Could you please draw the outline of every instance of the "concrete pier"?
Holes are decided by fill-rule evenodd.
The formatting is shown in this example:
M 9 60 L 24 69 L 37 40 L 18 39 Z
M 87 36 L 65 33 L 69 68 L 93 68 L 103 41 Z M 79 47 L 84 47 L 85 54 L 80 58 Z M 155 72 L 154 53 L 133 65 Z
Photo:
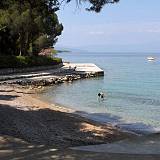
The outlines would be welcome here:
M 100 68 L 94 64 L 92 63 L 64 63 L 64 68 L 68 68 L 69 70 L 69 68 L 74 69 L 75 73 L 80 74 L 84 74 L 82 73 L 86 74 L 89 73 L 87 74 L 92 74 L 98 76 L 104 76 L 104 71 Z

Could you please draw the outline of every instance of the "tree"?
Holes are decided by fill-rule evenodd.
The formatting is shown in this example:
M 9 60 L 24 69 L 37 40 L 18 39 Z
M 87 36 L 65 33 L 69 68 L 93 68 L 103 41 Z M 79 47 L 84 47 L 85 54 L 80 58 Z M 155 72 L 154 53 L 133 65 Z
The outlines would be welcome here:
M 16 39 L 17 39 L 16 35 L 13 35 L 10 30 L 6 27 L 4 27 L 0 29 L 0 52 L 1 54 L 10 55 L 14 55 L 16 52 Z
M 78 4 L 85 2 L 88 2 L 92 5 L 88 8 L 86 9 L 89 11 L 91 11 L 100 12 L 103 7 L 107 4 L 110 4 L 117 3 L 121 0 L 76 0 Z M 66 2 L 68 3 L 72 0 L 68 0 Z
M 11 36 L 17 37 L 16 42 L 16 44 L 17 52 L 21 55 L 37 54 L 42 48 L 40 47 L 44 46 L 47 47 L 51 47 L 57 40 L 57 36 L 58 36 L 62 33 L 63 28 L 62 24 L 59 23 L 58 18 L 55 12 L 57 11 L 57 4 L 55 0 L 55 2 L 50 0 L 16 0 L 18 1 L 12 0 L 1 0 L 0 3 L 0 29 L 4 28 L 4 27 L 11 31 Z M 42 42 L 47 44 L 41 45 L 42 40 L 41 42 L 42 37 L 46 40 Z M 0 36 L 1 37 L 0 39 L 2 39 L 2 32 Z
M 100 12 L 103 6 L 110 3 L 116 3 L 120 1 L 118 0 L 90 0 L 88 1 L 92 4 L 91 7 L 87 10 L 91 11 Z

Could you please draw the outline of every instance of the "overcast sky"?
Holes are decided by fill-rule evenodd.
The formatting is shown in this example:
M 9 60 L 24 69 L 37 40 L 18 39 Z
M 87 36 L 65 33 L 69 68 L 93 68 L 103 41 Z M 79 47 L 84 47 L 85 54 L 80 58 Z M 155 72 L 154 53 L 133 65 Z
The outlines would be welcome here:
M 160 0 L 153 0 L 155 1 L 147 0 L 120 0 L 119 4 L 106 5 L 101 12 L 97 14 L 97 13 L 85 11 L 85 8 L 88 4 L 80 6 L 79 8 L 76 8 L 76 4 L 73 2 L 67 5 L 62 5 L 61 10 L 57 12 L 59 17 L 59 21 L 64 24 L 64 30 L 58 41 L 56 45 L 58 47 L 63 47 L 74 48 L 91 51 L 98 51 L 127 52 L 129 51 L 134 52 L 160 52 Z

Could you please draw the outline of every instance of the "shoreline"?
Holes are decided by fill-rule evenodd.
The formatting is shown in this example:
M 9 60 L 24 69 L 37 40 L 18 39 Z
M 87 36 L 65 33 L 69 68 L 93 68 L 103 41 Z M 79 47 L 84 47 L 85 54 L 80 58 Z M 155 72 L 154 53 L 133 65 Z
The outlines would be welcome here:
M 48 146 L 55 146 L 58 148 L 66 148 L 76 146 L 96 144 L 110 143 L 119 140 L 125 139 L 136 135 L 124 132 L 118 128 L 108 124 L 102 124 L 74 113 L 75 111 L 66 107 L 55 104 L 51 104 L 46 102 L 39 99 L 35 89 L 33 90 L 20 88 L 14 85 L 0 85 L 0 92 L 1 96 L 0 105 L 1 113 L 0 117 L 1 121 L 0 125 L 1 127 L 0 134 L 14 137 L 19 138 L 32 144 L 42 144 Z M 5 117 L 6 122 L 3 121 Z M 6 99 L 7 95 L 9 99 Z
M 128 130 L 124 128 L 120 128 L 117 124 L 115 126 L 113 123 L 109 122 L 102 122 L 98 120 L 95 120 L 93 115 L 93 118 L 92 116 L 90 117 L 86 116 L 87 113 L 86 111 L 86 114 L 82 113 L 84 112 L 79 110 L 73 109 L 71 107 L 63 105 L 63 104 L 52 101 L 54 102 L 50 102 L 46 100 L 48 99 L 43 98 L 44 99 L 40 101 L 42 101 L 51 105 L 52 106 L 53 104 L 54 110 L 58 110 L 58 111 L 71 113 L 75 115 L 76 116 L 80 116 L 81 118 L 88 119 L 88 120 L 101 125 L 108 125 L 113 127 L 117 129 L 118 131 L 129 134 L 136 136 L 138 136 L 142 135 L 142 134 L 134 132 L 135 131 Z M 40 100 L 41 99 L 40 94 L 41 94 L 41 90 L 39 93 L 38 91 L 38 95 L 36 92 L 36 98 Z M 47 86 L 50 87 L 52 86 Z M 43 88 L 42 90 L 43 93 Z

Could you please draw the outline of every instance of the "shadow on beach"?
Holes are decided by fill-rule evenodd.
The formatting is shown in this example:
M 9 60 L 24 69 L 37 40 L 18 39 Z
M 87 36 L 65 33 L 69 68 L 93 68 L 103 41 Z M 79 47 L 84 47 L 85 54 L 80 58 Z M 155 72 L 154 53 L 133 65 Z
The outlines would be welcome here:
M 20 96 L 14 95 L 0 95 L 0 100 L 12 101 L 13 100 L 18 97 Z
M 79 151 L 68 149 L 69 147 L 74 146 L 82 146 L 99 144 L 106 143 L 128 138 L 134 138 L 133 134 L 124 133 L 110 125 L 102 125 L 86 118 L 84 118 L 78 115 L 79 113 L 74 114 L 52 110 L 48 108 L 32 110 L 31 106 L 26 106 L 27 110 L 21 110 L 20 105 L 18 110 L 15 106 L 0 104 L 0 159 L 6 160 L 11 159 L 11 160 L 18 159 L 18 160 L 25 159 L 40 159 L 44 160 L 53 159 L 62 160 L 60 159 L 87 160 L 91 159 L 96 160 L 102 159 L 108 160 L 113 159 L 118 160 L 122 159 L 123 160 L 133 159 L 137 158 L 139 160 L 146 160 L 159 159 L 159 155 L 140 155 L 108 153 L 99 153 L 90 151 Z M 98 113 L 89 115 L 93 116 L 97 116 L 104 117 L 103 113 Z M 120 117 L 109 116 L 115 120 L 120 121 Z M 10 97 L 13 98 L 18 98 L 16 97 Z
M 134 154 L 129 154 L 103 153 L 83 151 L 74 150 L 68 149 L 64 149 L 60 150 L 53 146 L 51 147 L 47 147 L 44 145 L 34 145 L 30 144 L 18 139 L 10 140 L 7 135 L 3 137 L 8 140 L 6 144 L 1 147 L 0 156 L 1 159 L 6 160 L 16 160 L 14 159 L 23 160 L 30 160 L 28 159 L 37 160 L 52 160 L 50 159 L 59 160 L 136 160 L 159 160 L 160 156 L 158 155 L 146 155 L 140 154 L 142 155 Z
M 50 145 L 54 144 L 57 147 L 64 148 L 72 146 L 83 145 L 100 144 L 106 142 L 111 142 L 118 139 L 124 138 L 128 134 L 122 133 L 115 128 L 111 126 L 102 125 L 81 117 L 70 113 L 62 112 L 49 109 L 45 109 L 29 110 L 25 111 L 20 109 L 15 108 L 15 106 L 3 105 L 0 104 L 0 134 L 12 136 L 23 139 L 28 142 L 45 145 Z
M 99 144 L 110 141 L 114 139 L 124 138 L 126 135 L 121 136 L 119 132 L 115 129 L 111 127 L 100 128 L 100 130 L 94 131 L 93 127 L 100 127 L 102 126 L 94 123 L 92 127 L 92 123 L 87 120 L 83 119 L 83 120 L 70 113 L 61 112 L 48 109 L 30 110 L 26 111 L 14 108 L 14 106 L 4 105 L 0 105 L 0 155 L 1 159 L 5 160 L 12 159 L 55 159 L 81 159 L 80 151 L 71 151 L 66 148 L 73 146 L 88 145 Z M 83 156 L 87 159 L 87 157 L 91 157 L 94 154 L 88 153 Z M 87 130 L 84 126 L 85 122 L 87 126 L 92 128 Z
M 30 160 L 28 159 L 37 160 L 52 160 L 50 159 L 59 160 L 136 160 L 134 159 L 141 160 L 159 160 L 160 156 L 156 155 L 138 155 L 120 154 L 110 154 L 91 152 L 78 151 L 68 150 L 62 150 L 64 151 L 57 150 L 53 148 L 49 148 L 42 146 L 29 146 L 23 145 L 25 146 L 18 147 L 8 151 L 7 156 L 0 156 L 4 160 L 12 160 L 16 159 L 21 160 Z M 8 152 L 13 152 L 12 154 Z

